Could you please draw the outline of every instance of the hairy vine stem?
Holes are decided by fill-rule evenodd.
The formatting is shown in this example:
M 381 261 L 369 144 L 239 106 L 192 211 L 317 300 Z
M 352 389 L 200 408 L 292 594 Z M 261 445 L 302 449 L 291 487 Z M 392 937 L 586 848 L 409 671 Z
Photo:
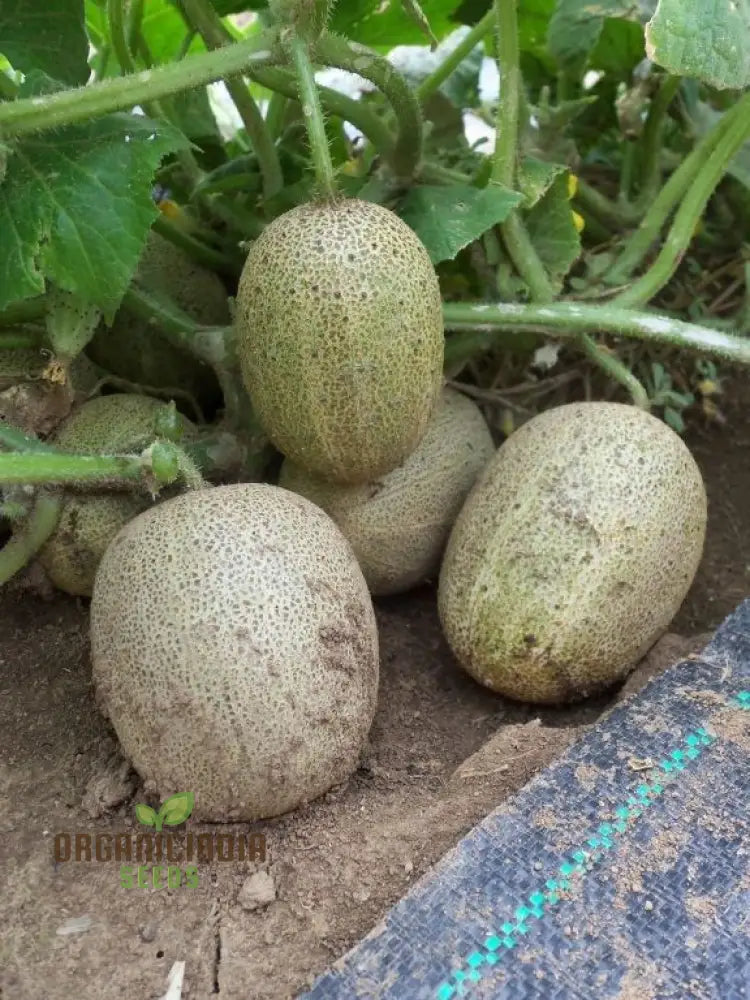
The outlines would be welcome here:
M 545 305 L 510 303 L 493 304 L 460 302 L 443 304 L 443 315 L 446 328 L 453 330 L 472 330 L 484 335 L 493 332 L 497 334 L 506 328 L 542 333 L 565 339 L 577 339 L 581 333 L 608 333 L 616 336 L 695 351 L 729 362 L 750 365 L 750 340 L 655 313 L 624 308 L 614 304 L 590 304 L 566 302 L 557 302 Z
M 320 100 L 310 57 L 308 42 L 294 32 L 288 40 L 288 49 L 291 61 L 294 67 L 299 91 L 299 97 L 310 146 L 310 150 L 318 187 L 322 196 L 330 199 L 336 196 L 335 178 Z
M 644 305 L 665 286 L 677 269 L 686 249 L 692 240 L 697 225 L 713 192 L 723 176 L 727 166 L 750 136 L 750 113 L 747 118 L 734 118 L 716 145 L 682 201 L 663 245 L 655 261 L 642 277 L 613 300 L 615 304 L 626 306 Z
M 249 137 L 258 160 L 263 180 L 264 197 L 269 200 L 283 187 L 283 175 L 277 150 L 273 138 L 256 102 L 240 75 L 226 77 L 226 86 Z M 209 0 L 181 0 L 184 12 L 191 27 L 201 35 L 208 49 L 219 49 L 231 43 L 231 37 Z
M 387 60 L 366 47 L 324 32 L 315 45 L 315 55 L 323 64 L 353 72 L 371 81 L 381 90 L 391 103 L 398 125 L 397 136 L 389 159 L 393 170 L 399 178 L 408 179 L 415 173 L 421 159 L 423 142 L 423 122 L 419 103 L 403 77 Z
M 265 33 L 214 51 L 190 55 L 181 61 L 59 92 L 0 104 L 0 134 L 4 136 L 21 135 L 77 123 L 112 112 L 210 83 L 223 77 L 247 70 L 253 65 L 273 65 L 280 61 L 274 35 Z
M 423 103 L 436 92 L 445 81 L 493 28 L 495 21 L 494 11 L 490 9 L 472 28 L 431 74 L 425 78 L 417 88 L 417 98 Z
M 739 99 L 701 140 L 670 177 L 653 202 L 639 225 L 627 242 L 623 250 L 606 276 L 607 283 L 613 285 L 624 285 L 646 255 L 678 203 L 706 167 L 711 169 L 709 161 L 725 135 L 737 123 L 745 122 L 750 128 L 750 91 Z M 730 159 L 724 161 L 724 169 Z

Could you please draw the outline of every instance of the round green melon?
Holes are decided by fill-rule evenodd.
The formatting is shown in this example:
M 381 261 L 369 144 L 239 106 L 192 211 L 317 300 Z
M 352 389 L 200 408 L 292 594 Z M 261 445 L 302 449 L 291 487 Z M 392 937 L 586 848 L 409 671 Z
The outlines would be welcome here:
M 481 470 L 495 451 L 492 438 L 479 408 L 459 392 L 445 388 L 422 441 L 403 464 L 375 482 L 359 486 L 345 486 L 325 481 L 308 473 L 287 459 L 281 469 L 279 485 L 305 496 L 328 513 L 351 544 L 372 594 L 381 595 L 400 593 L 430 578 L 436 573 L 448 534 L 465 498 Z
M 90 596 L 97 567 L 109 543 L 122 526 L 147 507 L 150 503 L 145 497 L 130 493 L 109 493 L 68 494 L 65 498 L 57 528 L 39 553 L 38 558 L 53 584 L 65 592 L 79 596 Z M 164 403 L 153 398 L 129 394 L 113 394 L 94 398 L 85 403 L 60 426 L 52 440 L 57 447 L 70 452 L 100 454 L 136 453 L 156 438 L 154 428 L 157 414 L 166 407 Z M 187 437 L 192 435 L 195 425 L 180 415 Z
M 212 369 L 189 353 L 173 345 L 141 318 L 122 307 L 116 315 L 111 328 L 101 324 L 85 352 L 94 362 L 113 374 L 140 385 L 161 388 L 181 388 L 188 391 L 205 406 L 216 405 L 221 395 L 215 374 Z M 135 282 L 147 291 L 168 298 L 199 323 L 210 326 L 226 326 L 230 321 L 226 289 L 217 275 L 196 263 L 177 246 L 152 231 L 149 235 L 137 269 Z
M 613 402 L 574 403 L 544 412 L 523 425 L 500 448 L 469 495 L 450 536 L 439 577 L 439 612 L 445 635 L 460 664 L 482 684 L 510 698 L 537 703 L 559 703 L 584 698 L 622 679 L 668 626 L 687 593 L 701 559 L 707 516 L 706 494 L 699 469 L 684 442 L 663 422 L 639 409 Z
M 369 482 L 399 466 L 418 445 L 431 418 L 441 388 L 444 339 L 440 292 L 435 272 L 426 250 L 411 229 L 389 210 L 368 202 L 352 199 L 301 205 L 274 220 L 251 246 L 241 277 L 237 299 L 236 328 L 243 377 L 261 423 L 277 448 L 303 469 L 343 485 Z
M 126 525 L 108 548 L 97 572 L 91 609 L 92 664 L 98 702 L 110 719 L 126 755 L 159 801 L 186 789 L 195 795 L 194 819 L 210 821 L 249 821 L 282 814 L 320 795 L 349 776 L 357 765 L 375 713 L 378 683 L 378 638 L 371 598 L 351 549 L 328 515 L 303 498 L 267 484 L 242 484 L 192 491 L 153 507 Z

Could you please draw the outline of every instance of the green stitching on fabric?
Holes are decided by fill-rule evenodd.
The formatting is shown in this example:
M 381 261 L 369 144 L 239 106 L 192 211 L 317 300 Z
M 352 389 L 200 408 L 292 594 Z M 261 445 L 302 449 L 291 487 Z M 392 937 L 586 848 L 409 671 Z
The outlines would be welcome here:
M 561 893 L 570 893 L 575 878 L 585 875 L 615 847 L 622 835 L 664 791 L 666 785 L 671 783 L 717 738 L 702 727 L 684 737 L 683 747 L 676 748 L 658 764 L 660 778 L 639 785 L 625 803 L 613 809 L 614 819 L 603 823 L 583 841 L 583 845 L 573 852 L 560 864 L 556 877 L 548 879 L 544 884 L 544 888 L 531 893 L 527 901 L 515 909 L 515 922 L 507 921 L 500 926 L 498 933 L 489 935 L 484 941 L 484 950 L 473 950 L 464 962 L 469 971 L 458 969 L 452 972 L 452 982 L 445 981 L 436 989 L 435 1000 L 447 1000 L 466 995 L 472 983 L 481 981 L 485 967 L 495 965 L 518 944 L 517 935 L 524 936 L 529 932 L 529 919 L 540 920 L 548 910 L 562 901 Z M 741 691 L 733 701 L 750 710 L 750 691 Z

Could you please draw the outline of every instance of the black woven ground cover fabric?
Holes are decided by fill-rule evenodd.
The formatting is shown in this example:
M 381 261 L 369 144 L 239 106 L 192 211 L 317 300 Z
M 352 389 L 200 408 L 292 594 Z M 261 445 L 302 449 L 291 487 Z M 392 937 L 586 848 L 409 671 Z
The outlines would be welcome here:
M 364 940 L 313 985 L 304 1000 L 456 1000 L 461 997 L 519 1000 L 744 1000 L 750 993 L 750 599 L 723 623 L 702 655 L 674 665 L 636 696 L 616 708 L 560 759 L 480 823 L 417 884 Z

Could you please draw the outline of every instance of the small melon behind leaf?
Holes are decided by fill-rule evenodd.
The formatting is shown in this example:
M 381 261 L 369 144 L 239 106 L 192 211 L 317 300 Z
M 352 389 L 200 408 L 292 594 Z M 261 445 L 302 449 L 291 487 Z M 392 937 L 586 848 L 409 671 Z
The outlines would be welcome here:
M 162 801 L 176 792 L 191 791 L 195 798 L 194 818 L 211 821 L 249 821 L 287 812 L 346 779 L 356 766 L 375 712 L 378 682 L 378 641 L 373 609 L 367 587 L 349 545 L 327 515 L 302 497 L 267 484 L 239 484 L 196 491 L 168 500 L 129 522 L 114 539 L 97 571 L 91 610 L 93 674 L 98 697 L 133 765 Z
M 384 595 L 402 592 L 428 579 L 436 572 L 449 531 L 475 479 L 494 452 L 493 439 L 478 407 L 459 392 L 445 388 L 425 435 L 417 448 L 403 464 L 376 482 L 362 486 L 342 486 L 319 479 L 286 460 L 281 469 L 279 484 L 304 496 L 320 506 L 334 519 L 353 548 L 372 594 Z
M 552 703 L 581 699 L 620 680 L 665 630 L 689 590 L 701 557 L 706 527 L 706 494 L 699 469 L 685 444 L 667 425 L 641 410 L 613 402 L 567 404 L 540 414 L 521 427 L 503 444 L 476 484 L 451 533 L 440 574 L 439 613 L 446 636 L 461 665 L 480 682 L 506 696 L 527 702 Z

